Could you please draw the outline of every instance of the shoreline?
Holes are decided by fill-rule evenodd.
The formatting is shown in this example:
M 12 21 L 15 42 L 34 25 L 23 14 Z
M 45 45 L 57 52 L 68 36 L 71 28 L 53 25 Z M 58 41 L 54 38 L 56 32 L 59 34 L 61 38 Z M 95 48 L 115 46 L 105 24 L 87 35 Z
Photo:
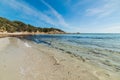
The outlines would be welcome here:
M 5 37 L 11 37 L 24 36 L 32 35 L 36 35 L 49 34 L 70 34 L 68 33 L 46 33 L 44 32 L 36 33 L 32 32 L 34 33 L 30 32 L 32 33 L 26 32 L 21 32 L 9 33 L 1 33 L 0 31 L 0 38 Z
M 32 35 L 34 34 L 30 34 L 18 33 L 20 34 L 16 33 L 0 33 L 0 38 L 7 37 L 12 37 L 23 36 Z
M 73 55 L 71 54 L 65 53 L 59 50 L 52 48 L 39 44 L 37 44 L 31 41 L 26 40 L 22 40 L 18 38 L 12 37 L 7 37 L 5 38 L 0 38 L 0 43 L 2 47 L 0 47 L 0 54 L 1 52 L 0 59 L 0 79 L 5 80 L 27 80 L 27 79 L 32 80 L 120 80 L 119 74 L 112 72 L 110 72 L 106 70 L 92 64 L 87 61 L 85 61 L 80 58 L 79 59 Z M 2 44 L 3 42 L 7 44 Z
M 34 35 L 45 34 L 49 34 L 47 33 L 0 33 L 0 38 L 5 37 L 12 37 L 23 36 Z

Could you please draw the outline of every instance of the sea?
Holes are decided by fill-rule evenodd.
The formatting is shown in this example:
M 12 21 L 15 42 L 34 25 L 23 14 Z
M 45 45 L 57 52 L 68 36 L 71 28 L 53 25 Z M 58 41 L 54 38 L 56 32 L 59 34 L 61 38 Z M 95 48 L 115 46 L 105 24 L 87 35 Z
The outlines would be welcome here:
M 25 36 L 24 38 L 28 40 L 34 41 L 35 43 L 40 44 L 54 48 L 70 54 L 72 54 L 76 56 L 82 57 L 84 59 L 89 61 L 94 64 L 98 65 L 106 69 L 111 71 L 120 72 L 120 34 L 116 33 L 82 33 L 80 34 L 45 34 L 37 35 Z

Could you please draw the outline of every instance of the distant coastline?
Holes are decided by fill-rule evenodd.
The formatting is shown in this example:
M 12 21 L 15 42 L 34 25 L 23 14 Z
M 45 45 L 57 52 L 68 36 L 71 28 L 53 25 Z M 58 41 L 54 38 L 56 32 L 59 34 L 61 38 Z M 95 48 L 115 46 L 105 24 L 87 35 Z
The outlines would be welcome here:
M 56 32 L 58 33 L 54 32 L 47 32 L 49 33 L 41 32 L 37 33 L 33 32 L 18 32 L 10 33 L 0 32 L 0 38 L 3 37 L 10 37 L 23 36 L 34 35 L 47 34 L 66 34 L 68 33 L 64 33 Z
M 27 35 L 42 34 L 65 34 L 66 32 L 60 29 L 51 27 L 52 28 L 41 28 L 45 26 L 39 27 L 37 27 L 30 24 L 25 24 L 24 22 L 18 21 L 11 21 L 5 18 L 1 17 L 0 18 L 0 36 L 4 36 L 2 35 L 6 36 L 17 35 Z

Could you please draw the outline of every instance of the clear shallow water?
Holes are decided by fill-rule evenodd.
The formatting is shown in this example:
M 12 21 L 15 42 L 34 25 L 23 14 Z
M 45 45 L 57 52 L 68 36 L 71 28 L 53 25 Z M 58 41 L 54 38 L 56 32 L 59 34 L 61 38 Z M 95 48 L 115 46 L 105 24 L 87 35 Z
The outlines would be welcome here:
M 48 46 L 64 51 L 68 53 L 77 55 L 83 57 L 83 58 L 88 60 L 105 68 L 109 70 L 113 70 L 119 72 L 120 72 L 120 34 L 89 34 L 85 33 L 87 34 L 63 34 L 57 35 L 59 34 L 53 35 L 40 35 L 26 36 L 25 38 L 29 40 L 31 40 L 39 44 L 46 44 L 44 45 Z

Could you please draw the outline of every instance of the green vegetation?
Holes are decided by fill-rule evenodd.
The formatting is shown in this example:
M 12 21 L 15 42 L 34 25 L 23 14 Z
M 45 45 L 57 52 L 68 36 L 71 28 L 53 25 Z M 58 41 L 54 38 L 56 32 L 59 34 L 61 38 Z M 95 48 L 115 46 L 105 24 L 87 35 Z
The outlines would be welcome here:
M 5 18 L 0 17 L 0 32 L 7 32 L 11 33 L 16 32 L 46 32 L 44 33 L 55 32 L 63 33 L 65 32 L 61 30 L 56 28 L 46 28 L 36 27 L 29 24 L 26 24 L 20 21 L 11 21 Z

